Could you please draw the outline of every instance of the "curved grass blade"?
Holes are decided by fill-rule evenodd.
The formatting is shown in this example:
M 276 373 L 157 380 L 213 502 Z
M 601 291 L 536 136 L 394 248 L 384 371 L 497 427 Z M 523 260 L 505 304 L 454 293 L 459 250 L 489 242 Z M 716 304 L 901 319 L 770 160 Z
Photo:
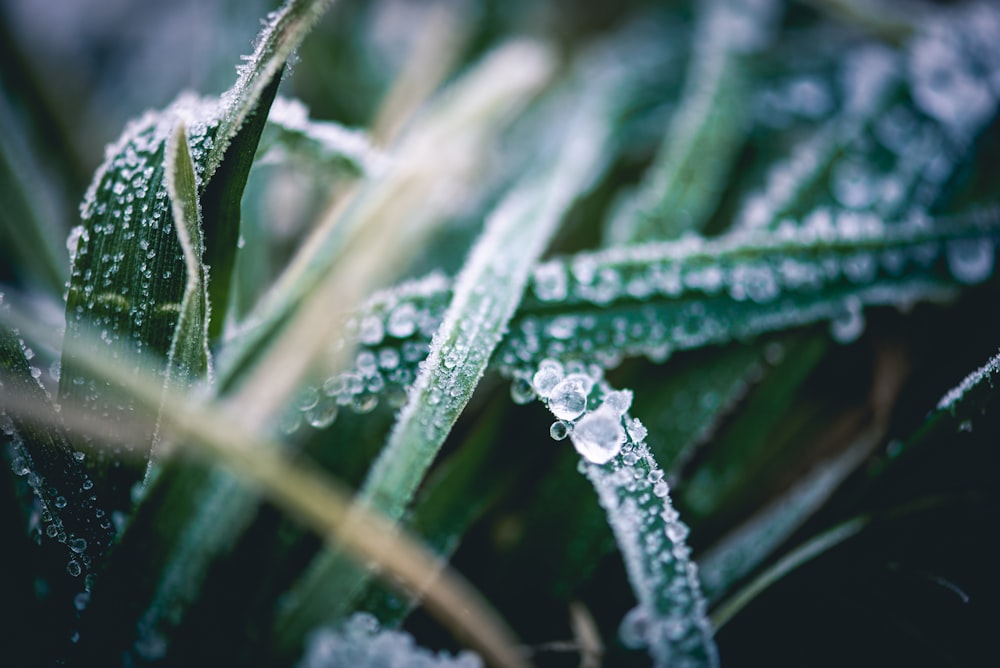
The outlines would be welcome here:
M 615 391 L 602 379 L 599 367 L 587 370 L 578 363 L 563 364 L 547 358 L 531 377 L 530 386 L 557 419 L 549 433 L 555 438 L 568 436 L 581 457 L 579 469 L 591 482 L 606 513 L 638 603 L 623 619 L 619 634 L 625 646 L 648 649 L 656 666 L 664 667 L 681 663 L 697 666 L 718 666 L 719 660 L 697 575 L 686 541 L 689 530 L 671 504 L 665 473 L 657 464 L 646 442 L 647 429 L 628 413 L 632 400 L 631 390 Z
M 614 112 L 615 71 L 592 72 L 581 97 L 576 97 L 576 112 L 567 124 L 564 144 L 551 162 L 545 161 L 514 188 L 492 214 L 455 283 L 452 299 L 430 346 L 430 351 L 387 442 L 360 490 L 359 499 L 394 522 L 399 520 L 476 387 L 521 298 L 533 264 L 545 249 L 570 205 L 591 186 L 606 164 L 609 140 L 608 119 Z M 366 578 L 334 553 L 322 553 L 287 597 L 289 602 L 279 622 L 279 634 L 296 640 L 323 618 L 334 619 L 343 614 L 363 588 Z

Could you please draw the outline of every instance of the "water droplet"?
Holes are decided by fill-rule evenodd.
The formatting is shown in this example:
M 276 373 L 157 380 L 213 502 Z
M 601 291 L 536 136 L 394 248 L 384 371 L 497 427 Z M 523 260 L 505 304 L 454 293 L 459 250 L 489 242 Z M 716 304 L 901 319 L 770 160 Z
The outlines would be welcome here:
M 514 403 L 520 405 L 526 404 L 532 401 L 536 398 L 535 392 L 530 382 L 522 376 L 518 376 L 512 380 L 510 390 L 511 398 Z
M 362 320 L 359 326 L 359 339 L 362 344 L 369 345 L 376 345 L 381 342 L 384 335 L 384 328 L 381 319 L 373 315 L 369 315 Z
M 57 509 L 62 509 L 66 508 L 67 504 L 67 500 L 63 496 L 59 496 L 55 499 L 54 504 Z
M 568 286 L 568 281 L 565 269 L 559 262 L 548 262 L 536 266 L 534 273 L 534 292 L 541 301 L 560 301 L 566 298 Z
M 648 643 L 649 619 L 645 609 L 641 606 L 636 606 L 627 613 L 622 620 L 619 629 L 619 638 L 624 646 L 631 649 L 641 649 L 646 647 Z
M 661 498 L 665 498 L 669 493 L 669 487 L 664 480 L 660 480 L 653 485 L 653 493 L 655 497 Z
M 68 547 L 73 551 L 79 554 L 81 554 L 86 550 L 87 544 L 86 540 L 82 538 L 73 538 L 68 541 Z
M 539 367 L 532 379 L 532 384 L 536 393 L 543 398 L 548 398 L 553 389 L 563 379 L 564 375 L 563 367 L 558 361 L 550 359 L 544 359 L 539 363 Z
M 620 451 L 625 442 L 625 433 L 619 417 L 603 406 L 595 411 L 586 414 L 575 424 L 570 436 L 573 443 L 579 454 L 590 462 L 597 464 L 605 464 L 616 456 Z
M 365 393 L 356 394 L 351 401 L 351 407 L 354 412 L 361 414 L 369 413 L 377 407 L 378 401 L 378 396 L 376 395 L 365 392 Z
M 865 325 L 865 320 L 860 300 L 852 299 L 845 303 L 842 311 L 830 321 L 830 333 L 836 341 L 843 344 L 852 342 L 862 335 Z
M 416 325 L 417 315 L 415 305 L 405 302 L 393 309 L 389 316 L 386 328 L 389 335 L 398 338 L 405 338 L 410 336 L 416 331 Z
M 333 401 L 321 401 L 315 406 L 305 412 L 305 420 L 313 427 L 319 429 L 323 429 L 329 426 L 334 422 L 338 412 L 338 405 Z
M 991 239 L 959 239 L 946 242 L 946 256 L 949 269 L 955 278 L 963 283 L 974 284 L 984 281 L 989 278 L 993 271 L 995 262 L 995 248 Z
M 82 570 L 80 564 L 75 560 L 70 560 L 67 565 L 67 571 L 72 577 L 77 577 L 81 574 Z
M 591 378 L 582 374 L 575 373 L 566 377 L 553 387 L 548 398 L 548 406 L 551 412 L 558 418 L 564 420 L 574 420 L 583 414 L 586 409 L 588 395 L 591 388 Z
M 631 390 L 623 390 L 619 391 L 613 391 L 605 395 L 603 405 L 619 416 L 623 416 L 628 411 L 631 406 L 633 395 Z
M 566 422 L 561 420 L 557 420 L 551 424 L 549 431 L 551 438 L 557 441 L 563 440 L 569 435 L 570 431 L 571 423 Z

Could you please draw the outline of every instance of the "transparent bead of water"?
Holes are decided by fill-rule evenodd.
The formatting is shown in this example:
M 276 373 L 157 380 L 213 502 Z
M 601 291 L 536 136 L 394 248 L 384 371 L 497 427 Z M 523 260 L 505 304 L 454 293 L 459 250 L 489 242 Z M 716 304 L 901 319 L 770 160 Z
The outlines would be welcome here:
M 845 344 L 853 342 L 860 337 L 864 330 L 865 324 L 864 314 L 860 302 L 855 299 L 846 303 L 842 311 L 830 321 L 830 333 L 838 343 Z
M 539 367 L 532 379 L 532 384 L 536 393 L 543 398 L 548 398 L 552 391 L 564 376 L 563 366 L 557 361 L 550 359 L 546 359 L 539 362 Z
M 618 634 L 621 641 L 624 646 L 631 649 L 641 649 L 646 647 L 648 643 L 649 619 L 645 609 L 641 606 L 636 606 L 625 615 L 620 625 Z
M 535 399 L 535 392 L 530 382 L 525 377 L 519 376 L 513 379 L 511 383 L 510 392 L 511 398 L 514 403 L 521 405 L 529 403 Z
M 611 411 L 620 416 L 625 414 L 631 406 L 633 394 L 630 390 L 621 390 L 619 391 L 612 391 L 605 396 L 603 405 L 608 407 Z
M 991 276 L 995 262 L 995 248 L 993 242 L 989 239 L 960 239 L 949 241 L 946 245 L 946 256 L 949 270 L 956 279 L 967 284 L 975 284 L 986 280 Z
M 338 406 L 336 402 L 332 401 L 322 401 L 305 412 L 305 419 L 313 428 L 322 429 L 328 427 L 335 421 L 338 411 Z
M 588 395 L 590 391 L 592 382 L 589 377 L 577 372 L 566 377 L 553 387 L 548 397 L 548 406 L 553 415 L 559 419 L 572 421 L 581 416 L 586 411 Z
M 619 416 L 602 407 L 602 408 L 587 414 L 576 423 L 570 435 L 572 441 L 579 454 L 590 462 L 597 464 L 605 464 L 615 457 L 620 451 L 625 442 L 625 434 Z
M 557 420 L 551 424 L 549 432 L 552 439 L 558 441 L 564 440 L 570 433 L 571 424 L 561 420 Z
M 386 330 L 391 336 L 399 338 L 405 338 L 410 336 L 415 332 L 417 323 L 417 314 L 415 306 L 410 303 L 402 303 L 392 310 L 389 316 L 386 326 Z

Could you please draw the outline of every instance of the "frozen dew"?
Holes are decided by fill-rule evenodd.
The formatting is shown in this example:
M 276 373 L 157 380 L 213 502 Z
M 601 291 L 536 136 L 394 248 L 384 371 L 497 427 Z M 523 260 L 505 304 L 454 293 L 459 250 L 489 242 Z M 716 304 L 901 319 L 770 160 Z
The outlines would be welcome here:
M 834 339 L 841 344 L 851 343 L 860 337 L 864 330 L 865 324 L 865 319 L 861 304 L 858 299 L 851 299 L 846 302 L 838 315 L 830 320 L 830 332 Z
M 532 384 L 538 396 L 544 398 L 548 398 L 553 390 L 559 382 L 563 380 L 564 374 L 563 366 L 558 361 L 550 359 L 544 359 L 539 364 L 538 369 L 532 378 Z
M 410 336 L 417 330 L 417 312 L 416 307 L 411 303 L 405 302 L 395 307 L 390 314 L 386 326 L 386 330 L 389 335 L 398 338 L 405 338 Z
M 572 425 L 572 423 L 560 420 L 556 420 L 550 426 L 549 433 L 552 439 L 558 441 L 564 440 L 569 435 Z
M 618 634 L 623 645 L 630 649 L 645 649 L 648 645 L 648 636 L 650 624 L 648 614 L 643 606 L 639 605 L 633 608 L 625 615 L 620 624 Z
M 336 402 L 327 400 L 321 400 L 317 405 L 305 411 L 305 418 L 307 423 L 314 428 L 323 429 L 329 426 L 335 421 L 338 411 L 338 406 Z
M 994 269 L 996 249 L 992 240 L 985 238 L 978 239 L 958 239 L 947 242 L 945 251 L 949 270 L 956 279 L 967 284 L 974 284 L 982 282 L 989 278 Z
M 342 666 L 370 666 L 426 668 L 482 668 L 483 664 L 479 656 L 465 650 L 454 656 L 444 651 L 436 653 L 416 645 L 414 638 L 405 632 L 381 629 L 377 619 L 368 613 L 355 613 L 337 630 L 326 628 L 315 631 L 308 639 L 300 668 L 338 668 Z
M 548 397 L 548 406 L 553 415 L 562 420 L 574 420 L 580 417 L 586 410 L 588 397 L 593 381 L 586 375 L 579 373 L 573 373 L 566 377 L 553 387 Z
M 603 405 L 619 416 L 624 416 L 631 406 L 633 395 L 632 390 L 616 390 L 606 394 L 603 401 Z
M 559 262 L 554 261 L 541 264 L 535 267 L 533 277 L 533 288 L 536 296 L 543 301 L 560 301 L 566 298 L 568 287 L 568 280 L 565 268 Z
M 77 577 L 82 573 L 82 568 L 79 562 L 75 559 L 71 559 L 67 564 L 67 572 L 73 577 Z
M 530 381 L 526 378 L 522 376 L 517 376 L 512 380 L 510 389 L 511 399 L 515 404 L 522 405 L 529 403 L 536 398 L 535 392 Z
M 832 193 L 839 203 L 846 207 L 853 209 L 863 209 L 871 206 L 876 200 L 880 191 L 880 185 L 876 176 L 868 166 L 861 162 L 844 160 L 837 163 L 833 169 L 831 184 Z
M 605 464 L 619 454 L 625 442 L 625 431 L 621 423 L 621 418 L 610 409 L 603 406 L 585 415 L 576 423 L 570 437 L 579 454 L 588 461 L 595 464 Z
M 361 323 L 359 324 L 358 335 L 359 340 L 362 344 L 370 346 L 378 345 L 382 340 L 384 336 L 384 327 L 381 319 L 373 315 L 369 315 L 362 319 Z

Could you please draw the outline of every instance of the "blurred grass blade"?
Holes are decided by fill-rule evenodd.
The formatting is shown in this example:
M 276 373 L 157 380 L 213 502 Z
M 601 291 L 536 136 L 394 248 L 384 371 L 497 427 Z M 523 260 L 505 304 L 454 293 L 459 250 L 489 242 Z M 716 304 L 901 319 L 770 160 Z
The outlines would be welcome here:
M 218 404 L 195 400 L 169 388 L 165 392 L 159 376 L 133 370 L 150 367 L 150 362 L 135 357 L 122 365 L 120 356 L 96 355 L 83 358 L 84 370 L 132 397 L 140 415 L 159 416 L 164 433 L 175 445 L 185 447 L 190 453 L 217 463 L 239 475 L 239 479 L 340 548 L 348 550 L 357 559 L 371 560 L 409 590 L 421 593 L 425 606 L 460 637 L 480 651 L 486 659 L 500 666 L 526 666 L 515 648 L 517 644 L 505 625 L 469 585 L 434 556 L 385 519 L 350 500 L 350 495 L 333 479 L 312 467 L 295 462 L 283 455 L 280 444 L 262 437 L 225 413 Z M 116 438 L 104 424 L 95 429 L 88 412 L 66 407 L 66 417 L 74 427 L 90 429 L 105 439 Z M 117 436 L 132 439 L 133 433 L 121 433 Z M 31 331 L 32 335 L 45 337 L 45 332 Z
M 386 156 L 371 143 L 366 132 L 345 127 L 333 122 L 311 120 L 306 106 L 297 100 L 279 97 L 274 101 L 268 117 L 264 135 L 258 148 L 258 164 L 287 163 L 301 166 L 306 165 L 323 172 L 330 170 L 343 170 L 354 176 L 374 178 L 385 169 Z
M 453 203 L 446 194 L 475 176 L 504 120 L 541 87 L 553 69 L 551 53 L 539 43 L 516 41 L 494 51 L 441 96 L 391 154 L 389 168 L 382 178 L 366 183 L 337 222 L 323 223 L 250 318 L 257 326 L 229 345 L 229 361 L 219 369 L 224 390 L 266 338 L 280 328 L 280 333 L 231 398 L 263 424 L 276 416 L 312 369 L 338 318 L 345 314 L 411 256 Z M 334 369 L 346 351 L 334 354 L 329 364 Z
M 686 231 L 701 231 L 717 203 L 745 134 L 749 92 L 745 69 L 748 52 L 763 47 L 778 11 L 776 2 L 767 1 L 751 8 L 729 0 L 709 0 L 698 5 L 699 16 L 691 59 L 686 75 L 685 89 L 653 164 L 636 193 L 619 204 L 605 231 L 608 245 L 621 245 L 638 241 L 676 238 Z
M 55 293 L 63 291 L 67 276 L 65 246 L 60 236 L 57 223 L 59 218 L 50 188 L 45 187 L 40 167 L 27 144 L 26 134 L 5 92 L 0 97 L 0 199 L 4 204 L 0 216 L 0 259 L 6 264 L 5 271 L 13 271 L 22 280 L 33 281 Z
M 359 492 L 359 499 L 394 522 L 400 519 L 471 396 L 522 297 L 533 264 L 544 251 L 570 205 L 585 192 L 603 170 L 609 151 L 608 119 L 614 114 L 615 69 L 610 72 L 592 72 L 582 91 L 574 86 L 576 110 L 567 123 L 562 145 L 551 161 L 544 161 L 513 188 L 488 219 L 485 228 L 455 282 L 452 299 L 431 344 L 430 351 L 387 442 Z M 284 619 L 279 620 L 279 633 L 296 639 L 320 620 L 343 615 L 364 586 L 365 574 L 353 570 L 337 554 L 321 554 L 289 595 Z

